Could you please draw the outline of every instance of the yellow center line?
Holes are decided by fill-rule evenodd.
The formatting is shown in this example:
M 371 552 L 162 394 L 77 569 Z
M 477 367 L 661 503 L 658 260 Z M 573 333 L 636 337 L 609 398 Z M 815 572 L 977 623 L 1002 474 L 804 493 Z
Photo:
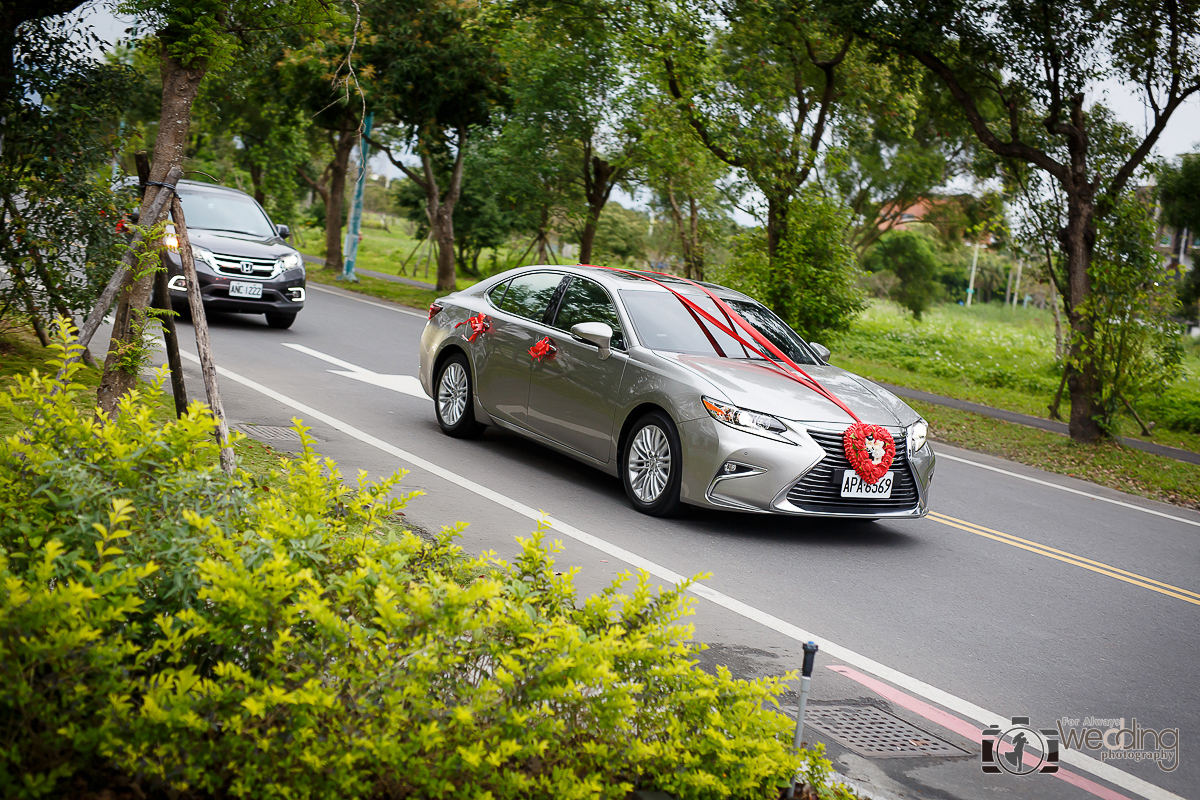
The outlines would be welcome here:
M 1079 567 L 1200 606 L 1200 593 L 1188 590 L 1061 550 L 935 512 L 930 514 L 930 518 L 942 524 L 962 530 Z

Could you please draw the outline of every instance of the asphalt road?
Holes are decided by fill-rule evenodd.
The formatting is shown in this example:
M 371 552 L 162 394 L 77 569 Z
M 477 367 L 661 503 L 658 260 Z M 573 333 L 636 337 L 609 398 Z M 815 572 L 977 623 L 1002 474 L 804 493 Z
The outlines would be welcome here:
M 698 639 L 711 645 L 702 661 L 727 664 L 740 677 L 776 674 L 799 667 L 803 640 L 821 644 L 809 702 L 810 715 L 825 715 L 824 729 L 806 728 L 806 741 L 824 740 L 837 769 L 874 797 L 1200 798 L 1200 760 L 1192 756 L 1200 726 L 1200 515 L 940 444 L 931 515 L 926 520 L 857 524 L 694 511 L 679 519 L 652 519 L 632 511 L 618 481 L 510 434 L 490 430 L 478 441 L 461 441 L 442 436 L 415 379 L 424 314 L 310 284 L 307 306 L 291 331 L 270 330 L 260 316 L 213 315 L 210 324 L 226 411 L 233 424 L 280 426 L 300 416 L 347 476 L 363 468 L 375 476 L 410 468 L 401 488 L 428 493 L 410 502 L 406 518 L 424 530 L 467 521 L 461 544 L 469 551 L 517 552 L 514 537 L 530 533 L 541 511 L 554 520 L 554 536 L 564 542 L 559 564 L 578 566 L 577 587 L 590 593 L 631 568 L 647 568 L 660 584 L 705 572 L 693 619 Z M 980 731 L 991 724 L 1008 729 L 1010 717 L 1028 717 L 1033 728 L 1052 729 L 1060 719 L 1124 719 L 1124 727 L 1179 730 L 1177 767 L 1167 772 L 1151 761 L 1100 761 L 1101 750 L 1062 749 L 1059 773 L 984 774 Z M 830 717 L 841 706 L 873 706 L 919 728 L 895 733 L 924 755 L 869 758 L 829 735 Z M 191 396 L 204 396 L 197 368 L 187 361 Z M 1023 755 L 1031 766 L 1040 760 L 1034 740 Z M 182 325 L 185 349 L 195 352 L 190 326 Z

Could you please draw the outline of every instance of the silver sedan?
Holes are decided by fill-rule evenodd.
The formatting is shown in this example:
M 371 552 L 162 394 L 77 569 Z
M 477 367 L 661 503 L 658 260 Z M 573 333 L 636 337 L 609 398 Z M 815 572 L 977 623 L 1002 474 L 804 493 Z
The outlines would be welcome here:
M 732 336 L 718 324 L 723 312 L 705 290 L 684 281 L 591 267 L 537 266 L 507 271 L 432 303 L 421 342 L 420 381 L 435 403 L 436 420 L 445 434 L 466 439 L 491 425 L 510 430 L 620 478 L 633 507 L 647 514 L 669 515 L 682 504 L 750 512 L 866 519 L 924 517 L 935 461 L 921 416 L 887 390 L 826 362 L 829 350 L 804 341 L 765 307 L 739 292 L 710 284 L 704 285 L 866 424 L 883 427 L 894 442 L 895 454 L 869 482 L 853 468 L 842 436 L 855 421 L 839 404 L 792 379 L 741 336 Z

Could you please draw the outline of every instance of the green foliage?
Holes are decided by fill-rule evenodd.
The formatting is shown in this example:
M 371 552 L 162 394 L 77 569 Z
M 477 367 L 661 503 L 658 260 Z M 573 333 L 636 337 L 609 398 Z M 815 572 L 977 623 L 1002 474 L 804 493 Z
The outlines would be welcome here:
M 935 298 L 938 288 L 935 278 L 939 269 L 939 260 L 930 239 L 916 231 L 890 231 L 881 238 L 867 255 L 864 266 L 871 272 L 889 271 L 899 279 L 900 285 L 895 295 L 900 304 L 910 310 L 916 320 L 920 320 L 924 312 Z
M 1092 321 L 1095 333 L 1088 339 L 1076 334 L 1072 357 L 1091 360 L 1097 367 L 1100 379 L 1098 398 L 1102 424 L 1110 428 L 1126 402 L 1135 403 L 1141 398 L 1156 395 L 1178 378 L 1183 354 L 1177 327 L 1169 318 L 1176 309 L 1173 277 L 1154 247 L 1154 224 L 1144 205 L 1133 197 L 1126 197 L 1099 225 L 1099 234 L 1089 272 L 1093 282 L 1092 293 L 1080 311 Z
M 789 718 L 767 709 L 784 686 L 778 678 L 746 682 L 696 669 L 683 586 L 652 592 L 647 575 L 622 576 L 599 594 L 578 599 L 570 572 L 557 572 L 542 530 L 525 540 L 515 561 L 464 558 L 449 529 L 431 542 L 391 528 L 388 519 L 412 495 L 390 495 L 401 475 L 347 489 L 333 463 L 318 458 L 302 426 L 303 450 L 263 482 L 244 472 L 229 478 L 218 469 L 212 419 L 198 402 L 183 419 L 155 424 L 137 391 L 126 396 L 116 419 L 97 419 L 83 406 L 72 366 L 63 381 L 33 373 L 0 401 L 26 428 L 0 444 L 0 719 L 0 794 L 20 798 L 86 794 L 125 784 L 137 793 L 179 797 L 364 797 L 623 798 L 633 788 L 662 789 L 682 798 L 773 797 L 795 769 L 820 786 L 830 765 L 817 754 L 791 754 Z M 61 368 L 68 341 L 61 332 L 53 368 Z
M 744 233 L 737 238 L 734 260 L 716 277 L 717 281 L 752 296 L 768 306 L 805 339 L 830 341 L 849 330 L 852 321 L 867 305 L 856 282 L 859 272 L 854 254 L 843 238 L 849 215 L 838 203 L 806 189 L 791 206 L 789 229 L 774 263 L 768 258 L 765 237 L 761 230 Z
M 1162 207 L 1162 221 L 1178 230 L 1188 228 L 1193 231 L 1200 231 L 1200 158 L 1194 153 L 1185 155 L 1178 163 L 1163 165 L 1158 172 L 1158 194 Z
M 117 228 L 121 215 L 118 199 L 103 176 L 112 151 L 122 142 L 117 127 L 122 97 L 134 84 L 132 72 L 123 66 L 98 64 L 88 52 L 90 32 L 62 17 L 28 22 L 18 30 L 17 46 L 12 53 L 14 92 L 0 101 L 0 258 L 8 272 L 0 286 L 0 318 L 14 309 L 33 318 L 38 327 L 48 326 L 55 316 L 93 305 L 120 254 L 123 238 Z

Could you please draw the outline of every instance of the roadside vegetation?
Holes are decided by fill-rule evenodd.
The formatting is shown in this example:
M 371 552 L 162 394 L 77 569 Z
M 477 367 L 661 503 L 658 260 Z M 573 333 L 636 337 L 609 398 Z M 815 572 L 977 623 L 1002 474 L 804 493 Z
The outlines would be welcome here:
M 685 586 L 654 590 L 646 575 L 622 574 L 601 594 L 580 598 L 541 529 L 523 540 L 516 560 L 468 556 L 454 543 L 456 528 L 426 539 L 403 529 L 398 513 L 415 494 L 397 491 L 404 471 L 378 481 L 344 482 L 336 464 L 319 456 L 300 427 L 304 447 L 297 456 L 244 460 L 232 477 L 220 469 L 212 416 L 197 402 L 178 420 L 155 383 L 126 394 L 114 419 L 97 418 L 90 390 L 96 374 L 76 361 L 57 379 L 72 343 L 60 327 L 51 346 L 52 360 L 38 369 L 30 343 L 6 333 L 0 406 L 0 719 L 0 794 L 13 798 L 142 796 L 213 797 L 625 797 L 632 789 L 664 790 L 679 798 L 773 797 L 798 769 L 817 797 L 850 797 L 827 783 L 830 767 L 819 751 L 793 752 L 790 719 L 774 709 L 787 677 L 744 681 L 696 667 Z

